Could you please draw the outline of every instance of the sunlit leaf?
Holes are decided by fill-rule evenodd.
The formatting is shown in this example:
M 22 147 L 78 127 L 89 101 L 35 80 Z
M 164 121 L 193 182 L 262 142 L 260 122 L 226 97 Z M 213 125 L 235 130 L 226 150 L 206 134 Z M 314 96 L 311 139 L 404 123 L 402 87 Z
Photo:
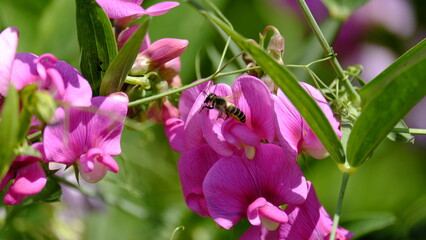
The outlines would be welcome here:
M 0 180 L 6 174 L 15 156 L 14 151 L 18 143 L 19 125 L 18 116 L 19 118 L 19 102 L 18 93 L 11 83 L 5 100 L 1 114 L 0 125 Z
M 109 67 L 102 81 L 100 89 L 100 95 L 107 95 L 110 93 L 116 92 L 120 90 L 126 77 L 134 62 L 141 46 L 148 27 L 152 17 L 148 17 L 141 23 L 138 29 L 132 36 L 124 45 L 120 50 L 117 56 L 112 62 Z
M 348 142 L 347 156 L 350 164 L 354 167 L 358 166 L 364 162 L 378 145 L 394 127 L 415 105 L 418 102 L 426 95 L 425 78 L 426 80 L 426 40 L 424 40 L 403 55 L 390 66 L 359 91 L 362 99 L 362 112 L 354 126 Z
M 343 148 L 328 120 L 317 104 L 312 98 L 299 84 L 297 80 L 291 72 L 286 67 L 279 64 L 270 57 L 265 51 L 249 41 L 233 30 L 222 21 L 206 12 L 205 14 L 208 18 L 226 32 L 239 46 L 250 54 L 262 68 L 274 81 L 283 91 L 295 106 L 307 122 L 316 135 L 321 141 L 330 154 L 333 160 L 337 163 L 344 163 L 345 160 Z
M 117 53 L 117 48 L 112 26 L 109 19 L 101 7 L 93 0 L 76 0 L 76 13 L 77 25 L 78 41 L 80 46 L 81 54 L 80 70 L 84 77 L 89 81 L 95 96 L 98 95 L 98 90 L 103 76 L 109 65 L 116 55 Z

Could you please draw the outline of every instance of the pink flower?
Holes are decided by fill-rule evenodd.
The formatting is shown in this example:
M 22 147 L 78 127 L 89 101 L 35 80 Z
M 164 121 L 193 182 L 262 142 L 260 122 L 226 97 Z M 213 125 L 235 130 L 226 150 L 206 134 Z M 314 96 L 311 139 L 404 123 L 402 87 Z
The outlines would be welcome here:
M 281 90 L 278 90 L 278 95 L 273 97 L 274 101 L 274 108 L 277 122 L 278 136 L 280 142 L 288 154 L 298 155 L 301 151 L 305 151 L 313 157 L 319 159 L 327 157 L 328 153 L 327 151 L 306 122 L 294 106 Z M 322 95 L 320 91 L 306 83 L 301 83 L 302 87 L 312 96 L 330 122 L 337 136 L 341 138 L 341 133 L 339 129 L 339 123 L 335 118 L 333 113 L 328 103 Z
M 96 97 L 92 99 L 90 107 L 77 109 L 71 109 L 67 115 L 62 107 L 56 111 L 55 117 L 60 123 L 46 126 L 44 133 L 44 148 L 46 156 L 48 162 L 56 162 L 70 165 L 77 162 L 80 169 L 80 173 L 85 180 L 89 182 L 97 182 L 105 176 L 107 171 L 118 172 L 119 167 L 112 157 L 121 153 L 120 140 L 124 122 L 127 112 L 128 97 L 123 93 L 114 93 L 106 97 Z
M 308 188 L 308 194 L 305 202 L 300 205 L 289 204 L 284 211 L 288 217 L 288 222 L 281 224 L 277 230 L 271 231 L 262 226 L 255 226 L 246 231 L 241 238 L 245 240 L 252 239 L 264 239 L 297 240 L 307 240 L 328 239 L 332 229 L 332 220 L 319 201 L 316 195 L 315 190 L 311 183 L 308 180 L 307 184 Z M 339 240 L 347 240 L 352 238 L 353 234 L 347 230 L 341 227 L 338 227 L 336 237 Z
M 16 28 L 10 27 L 3 30 L 0 34 L 0 53 L 1 51 L 0 58 L 0 96 L 6 96 L 9 86 L 11 80 L 11 76 L 13 61 L 15 57 L 16 51 L 18 44 L 18 40 L 19 32 Z
M 5 176 L 2 180 L 0 184 L 0 190 L 3 190 L 9 182 L 13 180 L 13 183 L 9 187 L 4 198 L 4 203 L 8 205 L 13 205 L 18 204 L 24 200 L 25 196 L 35 195 L 41 191 L 44 187 L 46 183 L 46 176 L 44 171 L 40 163 L 40 158 L 32 156 L 19 156 L 16 157 L 9 170 Z M 41 143 L 37 143 L 32 146 L 37 149 L 41 147 Z
M 305 179 L 296 161 L 285 156 L 281 148 L 272 144 L 261 144 L 253 160 L 246 158 L 244 154 L 221 158 L 212 166 L 206 175 L 203 182 L 202 188 L 209 212 L 210 216 L 222 227 L 226 229 L 230 228 L 243 218 L 247 216 L 251 224 L 255 226 L 263 225 L 268 228 L 272 228 L 288 221 L 287 215 L 278 207 L 285 204 L 301 204 L 305 201 L 307 194 L 307 187 Z

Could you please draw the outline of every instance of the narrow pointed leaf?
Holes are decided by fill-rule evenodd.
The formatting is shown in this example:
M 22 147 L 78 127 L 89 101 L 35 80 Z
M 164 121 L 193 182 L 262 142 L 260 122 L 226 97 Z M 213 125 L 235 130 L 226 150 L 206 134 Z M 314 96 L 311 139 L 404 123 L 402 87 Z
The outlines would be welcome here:
M 18 118 L 19 116 L 19 102 L 18 93 L 11 83 L 5 100 L 1 114 L 0 123 L 0 179 L 2 179 L 7 172 L 15 156 L 14 151 L 18 144 L 19 124 Z
M 111 22 L 101 7 L 97 4 L 95 0 L 76 0 L 76 8 L 77 28 L 78 38 L 81 54 L 80 70 L 83 75 L 89 82 L 92 88 L 93 95 L 97 96 L 99 92 L 99 88 L 102 78 L 110 63 L 117 53 L 117 48 Z
M 354 167 L 361 165 L 372 153 L 379 144 L 405 115 L 426 95 L 426 89 L 425 85 L 426 75 L 426 39 L 418 44 L 403 55 L 390 66 L 359 91 L 362 99 L 362 112 L 355 124 L 348 142 L 347 156 L 350 164 Z
M 215 17 L 206 13 L 205 14 L 208 19 L 216 24 L 229 35 L 236 44 L 251 55 L 262 68 L 274 81 L 283 91 L 302 115 L 316 135 L 321 141 L 324 146 L 328 151 L 332 159 L 338 164 L 345 163 L 344 151 L 340 142 L 328 120 L 317 104 L 312 98 L 300 85 L 294 76 L 286 67 L 279 64 L 275 61 L 262 49 L 250 42 L 232 29 L 222 21 Z
M 120 91 L 125 79 L 135 60 L 141 46 L 148 27 L 152 17 L 147 17 L 140 25 L 138 29 L 132 36 L 124 45 L 120 50 L 116 57 L 109 66 L 107 71 L 102 81 L 100 89 L 100 94 L 105 96 L 111 93 L 115 92 Z

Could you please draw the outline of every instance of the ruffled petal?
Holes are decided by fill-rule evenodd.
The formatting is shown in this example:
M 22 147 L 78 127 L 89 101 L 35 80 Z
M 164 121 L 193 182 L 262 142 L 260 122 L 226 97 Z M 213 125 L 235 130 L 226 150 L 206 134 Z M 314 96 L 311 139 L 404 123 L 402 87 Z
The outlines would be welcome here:
M 289 239 L 302 240 L 307 239 L 311 240 L 322 239 L 328 239 L 328 237 L 331 232 L 333 222 L 317 198 L 315 191 L 311 183 L 307 182 L 309 192 L 306 201 L 301 205 L 288 205 L 285 210 L 289 218 L 289 222 L 281 225 L 279 229 L 280 235 L 284 239 Z M 336 239 L 343 240 L 352 238 L 353 234 L 345 229 L 338 227 Z
M 0 95 L 6 96 L 9 86 L 11 79 L 12 68 L 18 44 L 19 31 L 13 27 L 8 27 L 0 33 L 0 48 L 1 52 L 0 57 Z
M 81 111 L 74 109 L 69 109 L 66 111 L 62 108 L 58 108 L 54 117 L 56 124 L 46 126 L 43 137 L 44 141 L 44 149 L 46 157 L 46 161 L 51 162 L 56 162 L 71 165 L 84 153 L 87 145 L 87 133 L 86 126 L 90 116 Z
M 184 193 L 185 200 L 189 208 L 201 216 L 209 216 L 209 215 L 205 201 L 204 196 L 202 185 L 205 177 L 210 168 L 216 163 L 219 158 L 218 154 L 214 151 L 206 143 L 194 149 L 187 151 L 180 157 L 178 164 L 179 175 L 181 180 L 183 195 Z
M 213 93 L 220 97 L 226 97 L 231 95 L 231 90 L 229 86 L 225 84 L 218 84 L 213 86 L 208 93 L 204 94 L 202 98 L 197 100 L 194 104 L 194 108 L 199 110 L 198 111 L 195 113 L 202 117 L 201 124 L 202 122 L 202 127 L 203 135 L 207 143 L 218 153 L 223 156 L 232 156 L 235 147 L 226 141 L 222 133 L 222 125 L 225 117 L 227 117 L 225 113 L 221 113 L 218 109 L 205 109 L 200 112 L 199 109 L 204 105 L 204 101 L 209 93 Z
M 38 56 L 31 53 L 17 53 L 13 65 L 11 79 L 12 82 L 17 89 L 20 90 L 24 87 L 30 84 L 37 83 L 39 82 L 40 78 L 37 71 L 36 64 L 37 59 L 38 61 Z
M 83 112 L 86 116 L 86 118 L 90 119 L 86 126 L 87 130 L 87 134 L 88 148 L 102 148 L 108 155 L 114 156 L 121 153 L 120 139 L 123 128 L 123 124 L 127 113 L 128 98 L 126 94 L 121 92 L 117 92 L 109 95 L 108 97 L 98 97 L 92 98 L 92 105 L 91 109 L 95 110 L 94 114 L 90 112 L 90 108 L 87 112 Z
M 277 146 L 269 144 L 261 144 L 257 153 L 253 160 L 236 156 L 221 158 L 209 171 L 204 180 L 203 189 L 211 217 L 220 225 L 226 229 L 230 228 L 245 216 L 249 205 L 259 197 L 263 197 L 276 206 L 291 203 L 301 204 L 305 201 L 307 193 L 306 181 L 299 167 L 294 159 L 286 159 L 281 148 Z
M 114 19 L 118 19 L 127 17 L 135 15 L 140 16 L 145 15 L 145 10 L 140 6 L 141 5 L 131 1 L 119 0 L 96 0 L 97 3 L 101 6 L 108 16 L 109 18 Z
M 64 90 L 61 100 L 69 103 L 73 106 L 82 106 L 80 107 L 90 106 L 90 101 L 92 97 L 92 90 L 87 80 L 73 67 L 69 64 L 63 61 L 58 61 L 55 66 L 55 68 L 61 76 L 63 80 Z
M 152 5 L 152 6 L 147 8 L 146 11 L 146 15 L 157 16 L 162 15 L 166 13 L 171 9 L 178 6 L 179 4 L 178 2 L 170 1 L 165 1 Z
M 181 114 L 181 120 L 186 121 L 188 115 L 194 105 L 194 104 L 197 99 L 197 105 L 200 104 L 200 108 L 206 96 L 208 89 L 210 89 L 211 85 L 212 85 L 212 81 L 207 81 L 207 82 L 200 84 L 196 86 L 183 91 L 181 96 L 180 97 L 179 101 L 179 105 L 178 107 Z M 194 82 L 201 81 L 199 80 L 198 80 Z M 194 113 L 193 111 L 192 116 Z
M 271 98 L 271 94 L 265 83 L 256 77 L 248 76 L 243 76 L 238 78 L 237 78 L 232 86 L 232 92 L 234 99 L 234 104 L 243 111 L 247 118 L 246 124 L 262 139 L 265 139 L 269 142 L 273 142 L 275 135 L 275 123 L 272 106 Z
M 180 153 L 184 153 L 186 149 L 185 143 L 184 140 L 184 122 L 180 119 L 175 118 L 171 118 L 167 120 L 166 121 L 164 125 L 165 131 L 165 133 L 168 139 L 170 145 L 173 150 Z
M 44 187 L 47 181 L 45 173 L 43 169 L 38 162 L 34 162 L 18 169 L 16 173 L 15 181 L 10 187 L 8 191 L 10 191 L 16 194 L 27 195 L 33 195 L 39 193 Z

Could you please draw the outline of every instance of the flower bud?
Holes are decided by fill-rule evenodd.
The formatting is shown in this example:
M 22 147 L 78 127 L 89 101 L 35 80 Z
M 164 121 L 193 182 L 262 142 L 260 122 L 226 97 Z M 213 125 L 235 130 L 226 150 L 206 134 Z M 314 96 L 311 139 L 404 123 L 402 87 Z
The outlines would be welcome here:
M 140 54 L 147 56 L 150 60 L 150 69 L 154 69 L 167 62 L 171 60 L 180 56 L 186 48 L 188 44 L 188 40 L 167 38 L 159 40 L 155 42 Z

